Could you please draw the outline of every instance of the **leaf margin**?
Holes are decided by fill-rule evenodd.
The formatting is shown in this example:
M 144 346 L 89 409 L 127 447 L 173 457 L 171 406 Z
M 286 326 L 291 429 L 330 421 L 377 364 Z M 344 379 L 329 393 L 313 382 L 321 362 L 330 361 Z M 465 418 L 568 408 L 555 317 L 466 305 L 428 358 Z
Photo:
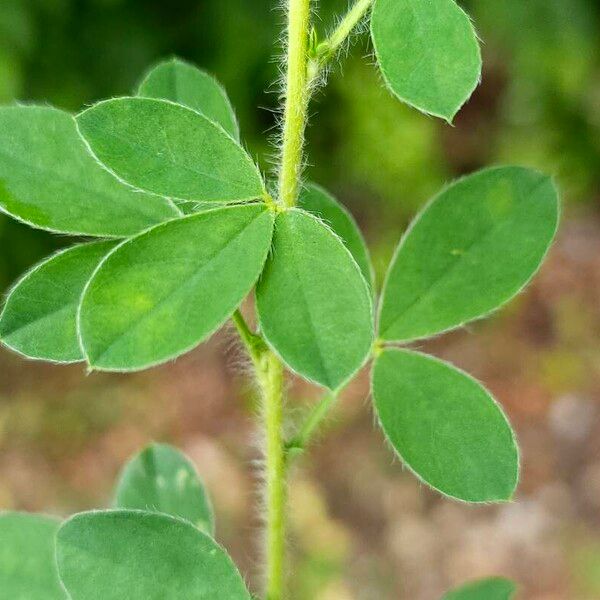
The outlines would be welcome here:
M 454 120 L 463 107 L 466 105 L 475 91 L 480 86 L 482 79 L 482 69 L 483 63 L 481 45 L 481 39 L 475 27 L 474 21 L 470 15 L 462 8 L 457 1 L 452 0 L 460 12 L 465 16 L 471 27 L 477 49 L 479 68 L 479 75 L 470 89 L 466 94 L 466 96 L 454 110 L 453 114 L 449 115 L 445 115 L 423 109 L 399 95 L 388 83 L 390 80 L 381 64 L 380 53 L 377 48 L 373 31 L 373 19 L 378 1 L 374 0 L 370 16 L 369 33 L 371 42 L 372 42 L 376 65 L 380 72 L 386 90 L 400 101 L 415 110 L 426 116 L 431 116 L 441 119 L 450 126 L 454 126 Z
M 428 353 L 404 347 L 394 346 L 385 346 L 375 357 L 371 370 L 369 391 L 372 402 L 375 421 L 383 435 L 386 446 L 400 462 L 421 484 L 445 498 L 455 501 L 461 504 L 478 506 L 497 505 L 505 505 L 513 502 L 519 484 L 521 480 L 522 466 L 522 460 L 521 451 L 516 433 L 501 404 L 482 382 L 466 371 L 450 362 Z M 374 379 L 374 372 L 378 358 L 385 352 L 396 352 L 415 355 L 434 362 L 458 373 L 475 384 L 484 392 L 501 415 L 511 434 L 511 441 L 516 453 L 516 474 L 510 497 L 505 499 L 483 500 L 476 501 L 466 500 L 443 491 L 427 481 L 411 466 L 394 446 L 383 426 L 375 404 Z
M 89 153 L 102 168 L 123 185 L 131 189 L 154 195 L 169 200 L 179 212 L 183 214 L 178 204 L 182 202 L 196 202 L 192 200 L 171 195 L 160 194 L 134 185 L 126 181 L 107 165 L 102 162 L 92 148 L 90 143 L 83 134 L 78 120 L 80 116 L 102 105 L 125 100 L 139 100 L 150 102 L 167 104 L 190 112 L 200 117 L 217 129 L 219 133 L 235 144 L 240 150 L 245 160 L 251 167 L 261 187 L 261 192 L 251 196 L 230 200 L 210 200 L 218 206 L 230 204 L 231 202 L 248 203 L 265 198 L 268 194 L 264 178 L 258 166 L 252 159 L 247 150 L 242 146 L 241 142 L 230 135 L 222 126 L 198 111 L 185 105 L 180 104 L 167 99 L 150 98 L 139 96 L 118 96 L 99 101 L 79 112 L 74 117 L 78 134 L 86 146 Z
M 488 318 L 503 308 L 525 290 L 542 268 L 556 240 L 556 235 L 559 229 L 562 213 L 561 193 L 555 177 L 549 176 L 538 169 L 511 164 L 505 165 L 490 165 L 478 170 L 450 180 L 419 209 L 401 236 L 387 267 L 377 308 L 376 320 L 377 340 L 385 344 L 399 344 L 404 345 L 436 338 L 445 334 L 462 328 L 469 323 L 474 323 Z M 411 232 L 432 204 L 445 194 L 449 189 L 473 176 L 504 169 L 514 169 L 523 170 L 535 173 L 543 177 L 545 182 L 549 182 L 555 194 L 556 200 L 556 218 L 551 237 L 537 267 L 516 291 L 495 307 L 484 313 L 443 329 L 419 336 L 399 339 L 380 338 L 380 327 L 381 317 L 388 281 L 399 254 Z

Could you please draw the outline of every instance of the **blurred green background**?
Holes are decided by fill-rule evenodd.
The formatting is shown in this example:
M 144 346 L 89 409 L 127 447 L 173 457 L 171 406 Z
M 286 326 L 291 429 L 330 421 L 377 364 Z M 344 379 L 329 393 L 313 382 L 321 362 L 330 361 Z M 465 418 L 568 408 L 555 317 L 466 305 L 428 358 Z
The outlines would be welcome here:
M 563 192 L 563 221 L 558 241 L 535 284 L 493 320 L 431 342 L 426 348 L 471 370 L 497 394 L 516 426 L 523 448 L 523 481 L 516 503 L 499 507 L 468 507 L 440 499 L 418 485 L 384 447 L 368 408 L 365 380 L 350 389 L 327 438 L 294 476 L 292 510 L 293 600 L 436 599 L 445 587 L 471 577 L 493 573 L 512 576 L 521 582 L 521 598 L 541 600 L 600 599 L 600 4 L 595 0 L 509 0 L 490 2 L 465 2 L 483 41 L 484 71 L 482 84 L 451 127 L 401 105 L 383 90 L 366 34 L 359 37 L 312 106 L 313 117 L 308 132 L 308 176 L 333 191 L 353 211 L 366 233 L 380 279 L 394 246 L 413 213 L 450 179 L 494 162 L 534 166 L 555 175 Z M 253 473 L 250 464 L 257 454 L 252 418 L 251 389 L 245 386 L 243 360 L 228 331 L 207 345 L 171 365 L 133 376 L 85 375 L 81 367 L 57 367 L 27 362 L 0 350 L 0 506 L 61 513 L 109 503 L 111 482 L 125 457 L 151 438 L 174 442 L 191 454 L 216 497 L 220 539 L 229 547 L 252 583 L 259 581 L 259 517 L 253 510 Z M 267 173 L 273 169 L 282 15 L 278 2 L 262 0 L 0 0 L 0 102 L 44 102 L 75 111 L 100 98 L 129 94 L 145 70 L 157 59 L 175 54 L 211 70 L 226 86 L 238 114 L 245 143 Z M 32 230 L 0 215 L 0 288 L 4 289 L 25 269 L 69 239 Z M 346 7 L 346 0 L 320 0 L 317 28 L 323 34 Z M 300 407 L 315 392 L 297 381 L 291 389 L 290 405 Z

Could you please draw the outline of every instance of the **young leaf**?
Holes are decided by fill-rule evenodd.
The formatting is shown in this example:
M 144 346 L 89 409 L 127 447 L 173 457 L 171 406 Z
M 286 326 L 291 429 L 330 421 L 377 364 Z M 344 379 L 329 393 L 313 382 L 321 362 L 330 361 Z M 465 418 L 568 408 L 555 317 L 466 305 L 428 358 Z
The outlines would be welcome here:
M 271 243 L 273 224 L 273 215 L 261 205 L 253 204 L 220 208 L 193 215 L 159 225 L 120 245 L 101 263 L 84 292 L 78 319 L 83 349 L 89 364 L 96 369 L 123 371 L 141 369 L 172 359 L 189 350 L 208 337 L 225 322 L 249 292 L 259 276 Z
M 125 466 L 120 477 L 115 496 L 115 507 L 126 509 L 139 509 L 164 513 L 187 520 L 209 535 L 214 536 L 214 516 L 211 502 L 197 473 L 195 468 L 188 458 L 176 449 L 166 444 L 151 444 L 131 459 Z
M 117 176 L 134 187 L 181 200 L 224 202 L 256 199 L 264 195 L 264 186 L 259 172 L 248 155 L 222 128 L 194 110 L 168 101 L 145 98 L 120 98 L 102 102 L 84 111 L 76 118 L 80 132 L 100 162 Z
M 76 315 L 83 289 L 101 260 L 115 246 L 117 242 L 96 242 L 72 247 L 56 254 L 33 268 L 15 285 L 9 294 L 0 317 L 0 339 L 2 343 L 14 350 L 30 358 L 66 363 L 79 361 L 84 359 L 77 336 Z
M 367 246 L 358 226 L 350 212 L 325 190 L 316 184 L 311 183 L 303 188 L 298 201 L 298 206 L 321 219 L 339 236 L 353 256 L 369 286 L 373 287 L 373 272 Z
M 72 600 L 188 600 L 192 599 L 213 600 L 250 600 L 250 596 L 238 571 L 226 552 L 208 536 L 186 521 L 162 514 L 140 511 L 117 510 L 81 513 L 66 521 L 57 534 L 57 561 L 60 577 Z
M 511 600 L 516 592 L 516 587 L 513 581 L 499 577 L 493 577 L 468 583 L 445 594 L 442 600 Z
M 371 20 L 371 34 L 378 63 L 386 83 L 394 94 L 401 100 L 421 111 L 443 118 L 450 122 L 472 93 L 479 82 L 481 71 L 481 55 L 475 31 L 467 14 L 452 0 L 375 0 Z
M 176 58 L 161 62 L 152 68 L 148 73 L 140 85 L 137 95 L 143 97 L 169 100 L 196 110 L 220 125 L 235 139 L 239 141 L 239 129 L 236 117 L 231 104 L 224 89 L 214 77 L 192 65 Z
M 66 600 L 66 595 L 60 584 L 54 558 L 55 536 L 60 524 L 58 520 L 42 515 L 8 512 L 0 514 L 0 596 L 12 600 Z
M 125 237 L 181 214 L 171 202 L 161 197 L 135 191 L 121 184 L 108 174 L 92 157 L 78 134 L 73 116 L 58 109 L 35 106 L 0 107 L 0 210 L 32 226 L 60 233 L 115 237 Z
M 345 383 L 363 364 L 370 350 L 373 334 L 371 300 L 369 290 L 357 264 L 339 238 L 315 217 L 298 208 L 279 214 L 276 220 L 273 249 L 257 288 L 256 300 L 261 329 L 268 341 L 291 368 L 303 376 L 333 390 Z
M 505 416 L 490 394 L 473 378 L 438 359 L 406 350 L 384 350 L 376 360 L 372 375 L 372 390 L 377 416 L 388 440 L 407 466 L 423 481 L 443 494 L 469 502 L 505 501 L 511 498 L 518 480 L 518 451 L 513 433 Z
M 405 341 L 428 337 L 459 326 L 470 320 L 485 316 L 505 303 L 519 292 L 537 271 L 547 252 L 557 229 L 558 217 L 558 194 L 551 180 L 540 173 L 519 167 L 499 167 L 481 171 L 454 183 L 433 200 L 414 221 L 402 240 L 390 268 L 384 288 L 380 318 L 380 337 L 385 340 Z

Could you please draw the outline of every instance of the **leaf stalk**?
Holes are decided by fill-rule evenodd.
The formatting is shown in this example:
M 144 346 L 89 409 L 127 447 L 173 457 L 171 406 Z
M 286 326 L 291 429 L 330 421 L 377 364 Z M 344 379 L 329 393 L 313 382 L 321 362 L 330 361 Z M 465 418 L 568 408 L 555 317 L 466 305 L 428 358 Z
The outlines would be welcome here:
M 296 435 L 286 443 L 286 449 L 289 459 L 304 452 L 314 438 L 317 431 L 325 419 L 333 405 L 337 400 L 339 394 L 332 392 L 327 392 L 311 409 Z
M 309 75 L 309 87 L 312 88 L 320 73 L 330 62 L 336 55 L 340 48 L 350 36 L 363 19 L 370 9 L 375 0 L 357 0 L 327 38 L 322 42 L 316 45 L 310 59 L 308 67 Z

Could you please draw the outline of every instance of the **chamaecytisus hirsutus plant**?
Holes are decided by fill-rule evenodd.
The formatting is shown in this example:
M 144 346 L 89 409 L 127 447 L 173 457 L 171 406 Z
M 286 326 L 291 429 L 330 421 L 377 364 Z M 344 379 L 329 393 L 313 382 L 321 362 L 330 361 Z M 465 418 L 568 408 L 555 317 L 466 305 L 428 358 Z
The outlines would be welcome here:
M 401 100 L 423 112 L 450 122 L 481 79 L 481 51 L 470 19 L 453 0 L 357 0 L 327 36 L 318 36 L 311 0 L 288 0 L 280 155 L 275 176 L 265 178 L 241 144 L 237 120 L 224 90 L 211 76 L 177 59 L 153 67 L 132 96 L 101 101 L 75 116 L 47 106 L 18 105 L 0 108 L 0 209 L 17 219 L 42 229 L 87 239 L 35 266 L 11 289 L 0 317 L 2 343 L 27 357 L 59 363 L 86 362 L 90 370 L 135 371 L 171 360 L 200 344 L 231 318 L 252 364 L 262 401 L 260 415 L 264 430 L 265 585 L 260 597 L 269 600 L 285 599 L 286 481 L 292 460 L 306 449 L 342 390 L 365 363 L 370 363 L 374 411 L 390 446 L 420 481 L 451 498 L 473 503 L 510 501 L 518 481 L 519 457 L 514 434 L 500 407 L 481 384 L 454 366 L 410 348 L 411 343 L 454 329 L 491 313 L 521 291 L 540 266 L 558 227 L 558 194 L 551 180 L 538 172 L 514 166 L 488 168 L 454 182 L 428 203 L 401 238 L 380 294 L 375 286 L 367 247 L 353 218 L 326 189 L 302 179 L 304 133 L 311 94 L 326 83 L 326 73 L 351 34 L 369 18 L 375 57 L 386 86 Z M 173 448 L 153 444 L 131 460 L 119 480 L 112 510 L 80 513 L 63 522 L 37 515 L 5 513 L 0 517 L 0 583 L 11 599 L 252 599 L 240 573 L 214 538 L 214 519 L 209 498 L 191 463 Z M 289 438 L 284 436 L 285 368 L 326 390 Z M 445 599 L 510 599 L 516 589 L 509 580 L 494 577 L 448 592 Z M 257 327 L 252 327 L 239 312 L 243 300 L 254 291 Z

